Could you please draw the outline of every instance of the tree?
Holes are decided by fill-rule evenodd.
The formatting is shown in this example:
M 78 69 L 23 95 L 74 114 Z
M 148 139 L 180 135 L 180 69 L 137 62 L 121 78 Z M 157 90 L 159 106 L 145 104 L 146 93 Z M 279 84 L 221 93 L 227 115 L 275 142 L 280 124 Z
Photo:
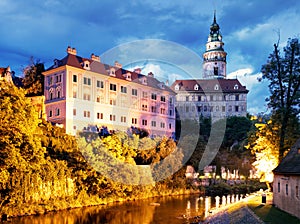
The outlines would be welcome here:
M 24 78 L 22 79 L 23 87 L 25 88 L 27 97 L 28 96 L 32 96 L 43 95 L 44 89 L 44 77 L 41 73 L 45 71 L 44 66 L 45 65 L 38 60 L 35 61 L 31 56 L 30 63 L 30 64 L 23 69 Z
M 266 182 L 269 189 L 271 188 L 269 183 L 273 182 L 273 171 L 279 163 L 279 134 L 280 128 L 279 130 L 279 125 L 275 123 L 271 120 L 266 123 L 256 123 L 255 125 L 257 129 L 254 136 L 249 137 L 249 144 L 245 147 L 251 149 L 251 153 L 255 155 L 255 160 L 252 165 L 255 167 L 257 175 L 259 176 L 261 182 Z
M 287 46 L 283 49 L 284 55 L 280 54 L 279 44 L 274 44 L 274 51 L 270 55 L 266 64 L 262 66 L 262 78 L 269 80 L 269 90 L 271 94 L 270 98 L 266 99 L 268 105 L 272 108 L 273 120 L 280 125 L 279 142 L 279 161 L 281 161 L 285 151 L 290 147 L 286 143 L 287 134 L 286 130 L 291 119 L 297 117 L 300 111 L 299 102 L 300 104 L 300 93 L 299 89 L 300 85 L 300 46 L 298 38 L 288 39 Z

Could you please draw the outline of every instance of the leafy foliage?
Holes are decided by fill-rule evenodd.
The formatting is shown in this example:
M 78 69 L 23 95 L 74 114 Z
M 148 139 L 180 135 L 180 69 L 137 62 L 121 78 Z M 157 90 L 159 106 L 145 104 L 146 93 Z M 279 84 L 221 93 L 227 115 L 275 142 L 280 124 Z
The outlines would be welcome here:
M 22 80 L 23 86 L 26 91 L 26 95 L 29 96 L 34 96 L 43 95 L 44 89 L 44 77 L 41 73 L 45 71 L 44 64 L 37 60 L 35 62 L 32 56 L 30 59 L 30 65 L 26 66 L 23 70 L 23 72 L 24 76 Z
M 292 145 L 287 145 L 285 140 L 288 136 L 286 129 L 291 119 L 295 119 L 299 114 L 300 110 L 299 106 L 300 102 L 300 46 L 299 39 L 295 38 L 293 39 L 289 39 L 286 46 L 283 50 L 283 54 L 281 54 L 278 44 L 274 44 L 274 51 L 270 55 L 266 64 L 262 66 L 261 70 L 263 74 L 262 78 L 269 80 L 269 90 L 271 94 L 267 100 L 268 104 L 272 109 L 273 116 L 272 120 L 280 126 L 279 139 L 279 160 L 283 159 L 284 152 Z M 297 122 L 299 123 L 298 116 Z

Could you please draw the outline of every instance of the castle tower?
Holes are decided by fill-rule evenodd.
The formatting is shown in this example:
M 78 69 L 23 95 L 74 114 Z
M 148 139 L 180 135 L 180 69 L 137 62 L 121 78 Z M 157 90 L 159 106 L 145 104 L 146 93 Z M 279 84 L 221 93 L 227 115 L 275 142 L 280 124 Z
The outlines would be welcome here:
M 210 33 L 208 37 L 208 40 L 206 44 L 206 50 L 203 55 L 203 78 L 206 79 L 222 78 L 226 78 L 226 57 L 227 53 L 225 52 L 223 48 L 224 44 L 222 41 L 222 36 L 220 32 L 220 28 L 216 21 L 216 10 L 214 13 L 214 17 L 213 22 L 210 27 Z

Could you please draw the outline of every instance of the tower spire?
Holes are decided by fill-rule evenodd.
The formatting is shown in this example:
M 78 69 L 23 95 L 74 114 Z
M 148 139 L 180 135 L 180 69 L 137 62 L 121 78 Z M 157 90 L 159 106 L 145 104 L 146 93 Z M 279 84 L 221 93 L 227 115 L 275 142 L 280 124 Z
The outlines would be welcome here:
M 214 18 L 213 23 L 217 23 L 216 20 L 216 10 L 214 10 Z
M 209 79 L 216 78 L 226 78 L 226 57 L 227 53 L 225 52 L 223 46 L 225 45 L 222 41 L 222 37 L 219 26 L 216 19 L 216 10 L 214 10 L 213 22 L 210 26 L 210 31 L 206 45 L 206 50 L 203 55 L 203 78 Z

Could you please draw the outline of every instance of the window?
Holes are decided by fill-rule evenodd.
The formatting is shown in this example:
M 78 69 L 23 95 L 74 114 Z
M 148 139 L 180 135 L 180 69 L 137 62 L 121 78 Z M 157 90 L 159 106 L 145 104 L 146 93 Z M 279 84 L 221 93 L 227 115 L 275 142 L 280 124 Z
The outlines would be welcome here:
M 165 128 L 165 123 L 163 122 L 161 122 L 160 125 L 161 128 Z
M 280 193 L 280 182 L 278 182 L 278 193 Z
M 166 100 L 165 96 L 161 96 L 161 102 L 166 102 Z
M 73 116 L 76 116 L 76 109 L 73 109 Z
M 236 85 L 235 83 L 234 88 L 236 90 L 239 88 L 237 83 Z
M 97 80 L 97 88 L 104 88 L 104 82 L 103 81 Z
M 111 92 L 112 91 L 116 91 L 116 84 L 112 84 L 111 82 L 110 87 Z
M 208 111 L 207 110 L 207 106 L 204 106 L 204 112 Z
M 186 96 L 186 101 L 189 101 L 189 96 Z
M 219 90 L 219 85 L 217 83 L 214 88 L 214 90 Z
M 99 113 L 98 111 L 97 115 L 97 119 L 103 119 L 103 113 Z
M 126 123 L 126 117 L 125 116 L 121 116 L 121 121 L 122 123 Z
M 151 99 L 154 100 L 158 99 L 157 98 L 157 95 L 154 93 L 151 94 Z
M 155 106 L 151 106 L 151 111 L 152 113 L 156 113 L 156 107 Z
M 75 90 L 73 90 L 73 98 L 77 98 L 77 91 Z
M 86 100 L 90 101 L 90 94 L 84 93 L 84 95 L 83 99 Z
M 202 112 L 202 106 L 198 106 L 197 109 L 198 112 Z
M 165 114 L 165 108 L 161 108 L 160 111 L 161 114 Z
M 77 75 L 73 75 L 73 82 L 75 82 L 76 84 L 77 80 Z
M 198 101 L 201 101 L 201 96 L 198 96 Z
M 169 100 L 170 105 L 173 104 L 173 97 L 170 97 Z
M 177 90 L 177 92 L 180 88 L 178 84 L 175 85 L 175 90 Z
M 60 114 L 60 109 L 58 108 L 56 108 L 55 112 L 55 116 L 59 116 Z
M 235 95 L 235 101 L 239 101 L 239 95 Z
M 127 93 L 127 87 L 123 86 L 121 86 L 121 92 L 123 93 Z
M 116 105 L 116 99 L 110 99 L 110 105 Z
M 147 111 L 147 105 L 146 104 L 142 104 L 142 109 L 143 111 Z
M 49 97 L 51 101 L 53 98 L 53 94 L 54 93 L 50 92 L 50 97 Z
M 86 77 L 84 77 L 84 84 L 87 85 L 91 85 L 91 79 Z
M 132 124 L 137 124 L 137 118 L 132 118 Z
M 132 89 L 132 94 L 133 96 L 137 96 L 137 89 Z
M 151 121 L 151 125 L 152 127 L 156 127 L 156 121 Z
M 53 78 L 50 76 L 48 79 L 48 85 L 52 85 L 53 83 Z
M 142 96 L 144 98 L 148 98 L 148 93 L 143 91 Z
M 199 85 L 197 84 L 195 85 L 194 86 L 194 90 L 199 90 Z
M 56 83 L 62 82 L 61 81 L 61 75 L 57 75 L 56 78 Z
M 229 105 L 228 110 L 230 113 L 232 111 L 232 107 L 233 106 Z
M 58 90 L 57 93 L 57 98 L 60 98 L 60 90 Z
M 49 113 L 49 117 L 52 117 L 52 110 L 50 110 Z
M 224 106 L 222 106 L 222 112 L 225 112 L 226 111 L 226 107 Z
M 238 112 L 239 110 L 239 106 L 235 106 L 235 111 Z
M 143 119 L 142 121 L 142 125 L 147 126 L 147 120 Z
M 84 111 L 84 117 L 88 117 L 89 119 L 90 115 L 90 111 Z
M 169 123 L 169 129 L 172 129 L 172 125 L 173 124 Z
M 110 115 L 110 121 L 115 121 L 116 120 L 116 116 L 111 114 Z
M 173 110 L 169 110 L 169 115 L 172 116 L 173 116 Z
M 288 195 L 288 184 L 286 184 L 286 195 Z
M 186 107 L 186 113 L 190 112 L 189 111 L 189 107 L 187 105 Z

